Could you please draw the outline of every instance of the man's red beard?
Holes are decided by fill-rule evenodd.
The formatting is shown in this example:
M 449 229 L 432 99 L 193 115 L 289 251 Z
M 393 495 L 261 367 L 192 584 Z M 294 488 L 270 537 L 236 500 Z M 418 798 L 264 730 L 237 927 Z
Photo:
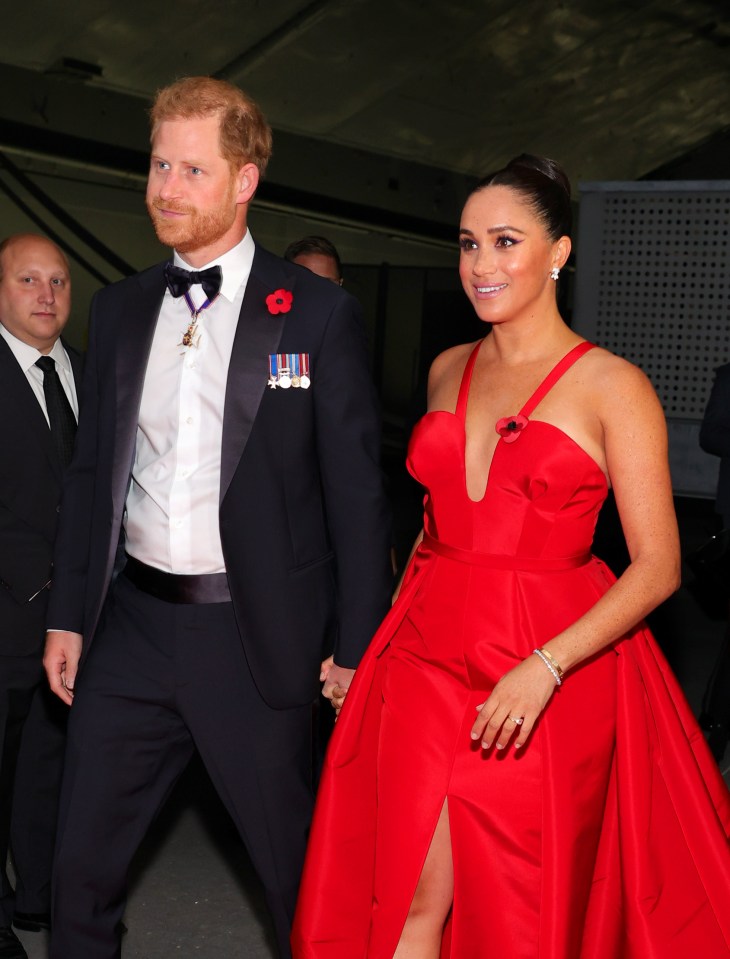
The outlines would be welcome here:
M 191 205 L 161 200 L 158 196 L 151 200 L 147 200 L 147 208 L 158 239 L 165 245 L 172 247 L 180 253 L 193 252 L 211 245 L 221 238 L 232 226 L 236 218 L 237 206 L 228 200 L 216 209 L 203 214 Z M 162 211 L 184 214 L 182 219 L 168 219 L 162 215 Z

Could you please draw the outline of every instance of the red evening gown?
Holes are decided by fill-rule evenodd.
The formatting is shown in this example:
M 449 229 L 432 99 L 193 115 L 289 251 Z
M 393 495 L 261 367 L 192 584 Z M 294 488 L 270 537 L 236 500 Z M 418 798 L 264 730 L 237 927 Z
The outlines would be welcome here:
M 474 502 L 466 493 L 465 412 L 477 345 L 464 372 L 456 413 L 431 411 L 416 425 L 409 450 L 409 469 L 426 488 L 425 534 L 395 604 L 376 635 L 357 673 L 327 753 L 292 939 L 295 959 L 392 959 L 444 800 L 448 802 L 455 880 L 453 906 L 444 934 L 442 959 L 726 959 L 730 954 L 730 804 L 726 787 L 676 681 L 644 625 L 566 675 L 522 750 L 484 751 L 469 738 L 477 708 L 501 676 L 587 611 L 615 580 L 590 551 L 597 515 L 608 491 L 604 474 L 591 457 L 559 428 L 529 417 L 556 380 L 592 346 L 583 342 L 562 359 L 521 411 L 523 428 L 498 441 L 483 499 Z

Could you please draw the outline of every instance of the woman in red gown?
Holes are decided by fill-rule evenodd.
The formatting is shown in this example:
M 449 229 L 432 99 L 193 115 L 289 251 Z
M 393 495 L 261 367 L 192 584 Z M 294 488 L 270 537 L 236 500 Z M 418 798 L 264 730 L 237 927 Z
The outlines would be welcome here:
M 679 555 L 662 410 L 647 379 L 634 365 L 584 341 L 563 323 L 556 306 L 555 281 L 569 254 L 570 185 L 553 161 L 524 155 L 478 185 L 464 207 L 460 233 L 460 274 L 466 294 L 492 333 L 479 343 L 452 349 L 436 359 L 429 378 L 429 410 L 413 431 L 408 467 L 427 489 L 424 527 L 396 601 L 354 677 L 326 759 L 293 935 L 295 959 L 685 959 L 730 957 L 730 805 L 724 784 L 675 679 L 641 619 L 678 586 Z M 590 551 L 596 520 L 610 484 L 613 488 L 632 560 L 618 581 Z M 340 706 L 346 690 L 337 689 L 334 704 Z

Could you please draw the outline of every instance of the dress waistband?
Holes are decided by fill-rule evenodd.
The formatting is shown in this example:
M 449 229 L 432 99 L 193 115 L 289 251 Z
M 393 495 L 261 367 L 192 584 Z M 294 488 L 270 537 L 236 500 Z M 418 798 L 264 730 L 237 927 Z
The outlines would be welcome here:
M 514 556 L 502 554 L 490 554 L 451 546 L 425 534 L 422 542 L 424 546 L 439 555 L 465 564 L 487 568 L 527 571 L 557 571 L 578 568 L 588 563 L 592 558 L 590 553 L 584 553 L 572 556 L 549 558 Z

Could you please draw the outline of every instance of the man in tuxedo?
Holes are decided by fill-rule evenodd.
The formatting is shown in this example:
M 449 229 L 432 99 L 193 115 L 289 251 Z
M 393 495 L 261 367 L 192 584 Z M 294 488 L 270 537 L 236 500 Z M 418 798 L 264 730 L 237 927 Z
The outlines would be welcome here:
M 730 530 L 730 362 L 715 369 L 715 378 L 700 430 L 700 446 L 706 452 L 721 458 L 715 506 L 723 530 Z M 723 582 L 720 587 L 728 604 L 729 621 L 720 653 L 713 669 L 703 701 L 702 724 L 708 732 L 708 742 L 715 758 L 721 762 L 730 739 L 730 604 L 727 599 L 730 594 L 730 583 Z M 726 558 L 724 567 L 726 571 L 730 564 Z
M 33 930 L 49 925 L 51 868 L 63 752 L 65 715 L 45 684 L 42 663 L 46 613 L 63 472 L 70 458 L 77 417 L 76 379 L 80 374 L 80 356 L 60 339 L 71 308 L 71 286 L 68 264 L 62 250 L 43 236 L 19 233 L 0 242 L 0 401 L 4 412 L 0 420 L 0 638 L 0 958 L 21 959 L 27 955 L 10 925 Z M 5 872 L 10 834 L 16 880 L 14 892 Z
M 311 707 L 323 678 L 326 698 L 341 697 L 389 600 L 388 515 L 379 466 L 379 427 L 358 303 L 337 286 L 268 253 L 254 242 L 247 228 L 247 211 L 271 151 L 271 131 L 255 103 L 227 82 L 204 77 L 181 80 L 159 92 L 152 110 L 152 153 L 146 202 L 157 236 L 174 249 L 173 264 L 160 264 L 99 292 L 93 302 L 76 453 L 66 483 L 56 555 L 45 663 L 51 686 L 72 707 L 56 857 L 51 955 L 56 959 L 111 959 L 121 954 L 117 931 L 124 907 L 126 870 L 146 829 L 197 748 L 250 853 L 267 895 L 281 957 L 290 956 L 288 941 L 311 811 Z
M 715 378 L 700 430 L 700 446 L 707 453 L 720 457 L 720 470 L 717 489 L 715 510 L 719 514 L 723 529 L 730 529 L 730 362 L 717 368 L 715 372 Z

